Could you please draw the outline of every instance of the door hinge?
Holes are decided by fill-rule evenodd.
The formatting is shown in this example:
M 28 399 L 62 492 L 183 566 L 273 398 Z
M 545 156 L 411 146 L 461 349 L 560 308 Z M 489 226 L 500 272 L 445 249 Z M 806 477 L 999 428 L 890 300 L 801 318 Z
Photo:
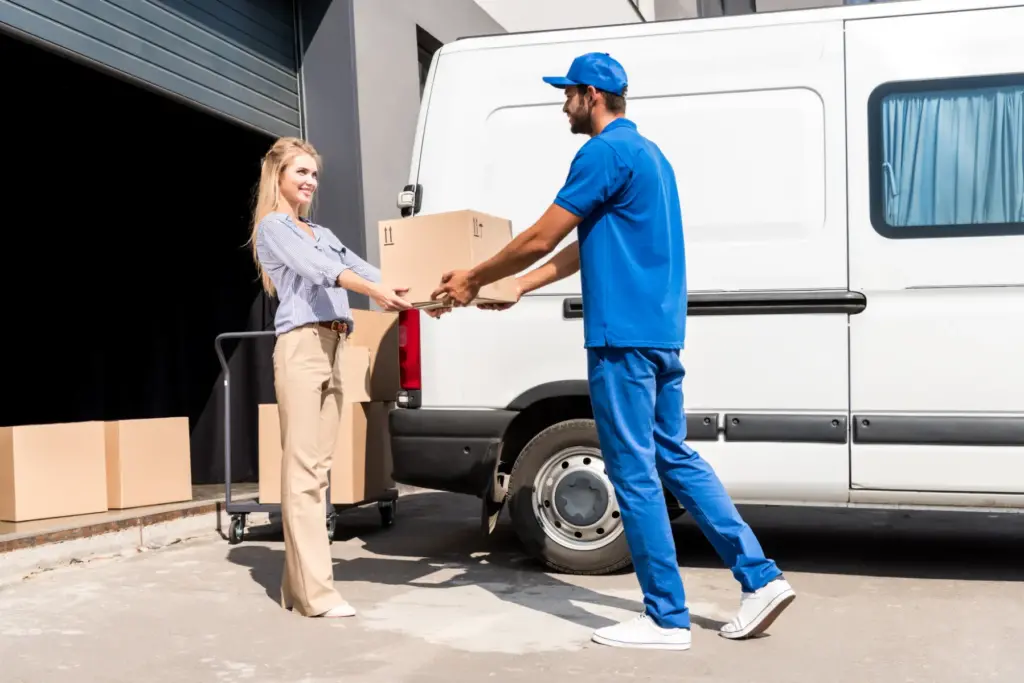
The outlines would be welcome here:
M 422 202 L 422 185 L 417 184 L 413 185 L 406 185 L 398 195 L 397 201 L 397 205 L 401 212 L 402 217 L 408 217 L 417 214 L 420 210 Z

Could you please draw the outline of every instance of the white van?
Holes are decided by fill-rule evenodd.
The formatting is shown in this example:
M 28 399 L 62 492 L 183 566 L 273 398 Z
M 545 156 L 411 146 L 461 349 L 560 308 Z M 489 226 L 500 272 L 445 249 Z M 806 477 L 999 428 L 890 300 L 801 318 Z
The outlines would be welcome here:
M 623 63 L 629 78 L 627 116 L 671 159 L 678 177 L 686 237 L 690 296 L 684 383 L 689 443 L 711 463 L 738 503 L 819 506 L 893 506 L 1021 512 L 1024 501 L 1024 2 L 985 0 L 922 0 L 835 8 L 464 39 L 442 47 L 432 66 L 420 114 L 409 184 L 399 201 L 406 215 L 472 208 L 511 218 L 517 231 L 529 227 L 553 200 L 584 137 L 570 135 L 561 94 L 540 77 L 562 74 L 579 53 L 604 50 Z M 486 530 L 505 504 L 527 550 L 557 571 L 601 574 L 629 564 L 626 542 L 603 467 L 589 404 L 578 275 L 531 294 L 505 313 L 460 309 L 436 321 L 414 313 L 401 319 L 403 392 L 389 419 L 396 481 L 482 497 Z M 682 514 L 670 497 L 670 514 Z

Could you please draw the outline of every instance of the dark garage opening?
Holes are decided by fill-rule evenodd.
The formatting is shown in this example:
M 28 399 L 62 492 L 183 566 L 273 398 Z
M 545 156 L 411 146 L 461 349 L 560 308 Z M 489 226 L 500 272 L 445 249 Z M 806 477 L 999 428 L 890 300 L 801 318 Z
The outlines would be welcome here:
M 212 342 L 220 332 L 272 328 L 271 304 L 261 293 L 248 248 L 248 213 L 261 158 L 273 139 L 30 44 L 0 34 L 0 61 L 5 93 L 4 134 L 5 195 L 3 264 L 0 280 L 5 299 L 2 328 L 5 356 L 0 426 L 82 421 L 189 416 L 192 440 L 192 474 L 194 484 L 223 482 L 221 377 Z M 273 401 L 269 342 L 242 345 L 232 356 L 234 454 L 233 481 L 257 481 L 256 401 Z

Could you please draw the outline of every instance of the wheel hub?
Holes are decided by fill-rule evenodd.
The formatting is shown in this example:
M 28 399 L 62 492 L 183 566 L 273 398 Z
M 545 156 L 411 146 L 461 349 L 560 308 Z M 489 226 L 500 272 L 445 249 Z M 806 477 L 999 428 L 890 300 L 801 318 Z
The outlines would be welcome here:
M 598 449 L 589 447 L 573 447 L 557 453 L 545 463 L 536 476 L 533 489 L 534 507 L 539 521 L 547 536 L 561 545 L 574 550 L 594 550 L 608 545 L 622 533 L 621 519 L 613 489 L 606 475 L 602 456 Z
M 608 493 L 602 481 L 589 470 L 574 470 L 557 481 L 554 491 L 554 502 L 556 513 L 563 519 L 575 526 L 582 527 L 591 526 L 601 520 L 608 503 Z

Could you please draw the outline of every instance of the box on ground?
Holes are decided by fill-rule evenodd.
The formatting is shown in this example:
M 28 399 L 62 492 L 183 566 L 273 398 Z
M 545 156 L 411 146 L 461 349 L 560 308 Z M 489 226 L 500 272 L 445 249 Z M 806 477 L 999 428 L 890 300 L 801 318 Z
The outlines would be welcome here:
M 361 310 L 352 310 L 354 328 L 348 343 L 368 348 L 370 360 L 369 398 L 364 400 L 375 401 L 393 401 L 400 390 L 399 361 L 398 313 Z
M 405 298 L 417 308 L 428 309 L 444 305 L 431 299 L 431 294 L 439 286 L 441 275 L 448 271 L 469 269 L 493 256 L 512 240 L 512 229 L 510 220 L 471 210 L 463 210 L 382 221 L 378 223 L 382 280 L 386 283 L 410 288 Z M 481 288 L 477 299 L 470 304 L 514 302 L 515 298 L 514 277 L 510 276 Z
M 105 457 L 105 426 L 102 421 L 87 422 L 5 427 L 0 428 L 0 521 L 16 522 L 103 512 L 108 511 Z
M 394 403 L 382 402 L 349 403 L 343 403 L 336 444 L 332 459 L 331 480 L 331 504 L 352 504 L 374 499 L 394 486 L 391 476 L 392 469 L 387 417 Z M 261 404 L 258 409 L 259 429 L 259 503 L 277 504 L 281 503 L 281 479 L 282 451 L 278 404 Z
M 189 423 L 188 417 L 126 420 L 106 423 L 106 469 L 108 506 L 112 509 L 122 509 L 192 500 L 192 487 Z

